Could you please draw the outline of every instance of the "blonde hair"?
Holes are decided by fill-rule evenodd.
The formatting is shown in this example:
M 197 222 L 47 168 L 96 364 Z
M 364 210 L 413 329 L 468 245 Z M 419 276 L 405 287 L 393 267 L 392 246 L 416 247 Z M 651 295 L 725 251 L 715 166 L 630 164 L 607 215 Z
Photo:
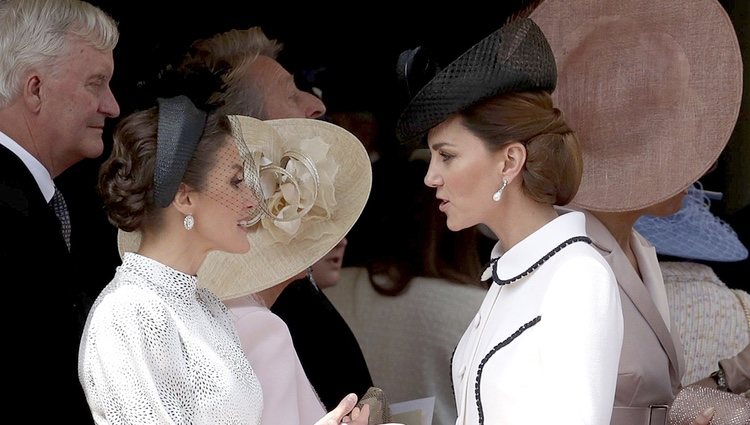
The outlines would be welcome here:
M 265 35 L 260 27 L 253 27 L 243 30 L 232 30 L 217 34 L 212 37 L 195 41 L 191 46 L 180 67 L 184 71 L 192 69 L 207 69 L 213 73 L 225 72 L 224 77 L 225 90 L 213 94 L 209 101 L 222 105 L 218 110 L 227 114 L 239 114 L 258 117 L 263 113 L 263 94 L 260 88 L 247 79 L 247 68 L 260 56 L 266 56 L 275 60 L 284 45 L 274 40 L 270 39 Z

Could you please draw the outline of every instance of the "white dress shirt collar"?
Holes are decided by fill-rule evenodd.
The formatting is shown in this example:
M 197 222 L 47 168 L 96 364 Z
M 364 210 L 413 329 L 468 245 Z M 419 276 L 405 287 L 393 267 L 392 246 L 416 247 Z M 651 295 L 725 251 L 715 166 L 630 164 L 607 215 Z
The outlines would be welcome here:
M 8 149 L 16 155 L 24 164 L 31 173 L 40 189 L 46 201 L 49 203 L 55 192 L 55 186 L 52 178 L 49 172 L 42 163 L 15 141 L 1 131 L 0 132 L 0 144 Z

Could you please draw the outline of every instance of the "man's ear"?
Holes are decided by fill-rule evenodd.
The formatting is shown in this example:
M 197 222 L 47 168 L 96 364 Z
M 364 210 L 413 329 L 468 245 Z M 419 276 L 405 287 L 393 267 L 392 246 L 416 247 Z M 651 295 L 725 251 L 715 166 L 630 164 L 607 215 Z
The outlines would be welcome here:
M 527 153 L 526 148 L 521 142 L 512 142 L 503 147 L 502 154 L 503 161 L 502 168 L 502 174 L 507 180 L 511 181 L 522 171 L 526 161 L 526 157 Z
M 23 87 L 22 96 L 27 107 L 34 112 L 38 112 L 41 108 L 41 102 L 42 82 L 39 76 L 35 74 L 31 74 L 25 81 Z
M 180 183 L 179 187 L 172 202 L 172 204 L 176 207 L 178 211 L 185 215 L 192 214 L 194 208 L 195 194 L 197 193 L 184 183 Z

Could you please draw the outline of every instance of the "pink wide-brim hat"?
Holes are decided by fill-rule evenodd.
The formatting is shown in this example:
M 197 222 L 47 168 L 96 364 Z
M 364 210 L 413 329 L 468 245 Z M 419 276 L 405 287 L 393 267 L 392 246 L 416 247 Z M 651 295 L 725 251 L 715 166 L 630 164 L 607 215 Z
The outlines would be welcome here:
M 558 84 L 553 95 L 567 122 L 577 134 L 582 146 L 584 165 L 582 183 L 572 204 L 589 210 L 614 212 L 639 210 L 666 200 L 689 187 L 711 168 L 730 138 L 738 116 L 742 92 L 742 64 L 737 37 L 728 15 L 716 0 L 545 0 L 530 16 L 540 27 L 551 45 L 558 67 Z

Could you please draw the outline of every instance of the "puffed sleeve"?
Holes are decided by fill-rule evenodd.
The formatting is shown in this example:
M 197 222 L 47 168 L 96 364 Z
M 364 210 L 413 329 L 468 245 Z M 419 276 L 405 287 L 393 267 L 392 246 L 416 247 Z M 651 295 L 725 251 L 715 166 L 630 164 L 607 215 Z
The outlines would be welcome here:
M 540 388 L 541 400 L 540 409 L 548 416 L 543 423 L 569 424 L 609 424 L 614 400 L 619 360 L 623 337 L 623 322 L 619 294 L 614 276 L 609 267 L 604 262 L 592 257 L 580 256 L 568 261 L 557 270 L 544 300 L 542 320 L 545 324 L 540 351 L 541 364 L 549 380 L 545 388 Z
M 92 313 L 84 335 L 79 356 L 80 379 L 96 422 L 110 424 L 140 424 L 185 423 L 192 406 L 189 389 L 187 366 L 177 325 L 163 301 L 151 292 L 132 286 L 125 285 L 104 297 Z

